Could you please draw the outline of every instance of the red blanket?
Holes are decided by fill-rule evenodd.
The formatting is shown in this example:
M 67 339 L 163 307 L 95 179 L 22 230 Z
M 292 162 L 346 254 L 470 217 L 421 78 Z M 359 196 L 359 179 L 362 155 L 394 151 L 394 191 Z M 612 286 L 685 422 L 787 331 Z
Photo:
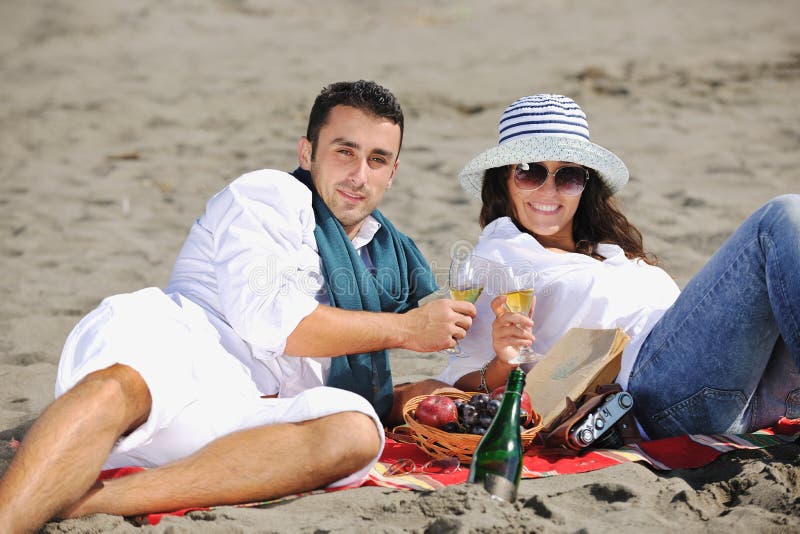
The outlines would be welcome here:
M 536 448 L 529 449 L 524 456 L 523 478 L 537 478 L 587 472 L 627 462 L 637 461 L 645 463 L 657 470 L 701 467 L 710 463 L 723 453 L 734 450 L 763 448 L 791 441 L 800 436 L 800 419 L 791 420 L 783 419 L 773 428 L 745 435 L 692 435 L 648 441 L 621 449 L 608 449 L 590 450 L 578 455 L 553 453 Z M 361 485 L 388 487 L 398 489 L 430 491 L 467 481 L 469 466 L 457 466 L 451 471 L 442 473 L 435 465 L 429 468 L 430 457 L 415 445 L 387 439 L 381 458 Z M 164 515 L 181 515 L 201 508 L 193 508 L 165 514 L 151 514 L 137 519 L 143 524 L 156 525 Z M 104 471 L 99 479 L 114 478 L 132 473 L 143 469 L 134 467 Z M 324 493 L 325 489 L 275 500 L 241 505 L 249 507 L 265 505 L 316 493 Z M 396 474 L 398 464 L 411 470 Z

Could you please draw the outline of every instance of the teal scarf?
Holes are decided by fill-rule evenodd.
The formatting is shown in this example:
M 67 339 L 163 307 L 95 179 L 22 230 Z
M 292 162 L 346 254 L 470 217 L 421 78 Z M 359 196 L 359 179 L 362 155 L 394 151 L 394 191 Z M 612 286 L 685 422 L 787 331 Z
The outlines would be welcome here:
M 292 174 L 311 190 L 316 226 L 314 233 L 321 259 L 323 274 L 331 306 L 343 309 L 401 313 L 417 307 L 419 300 L 433 292 L 437 287 L 430 267 L 412 240 L 400 232 L 376 209 L 371 215 L 382 225 L 368 246 L 369 255 L 375 268 L 375 275 L 368 270 L 341 225 L 315 190 L 309 172 L 298 167 Z M 393 389 L 389 358 L 386 349 L 370 353 L 352 354 L 332 358 L 328 385 L 357 393 L 370 401 L 382 421 L 386 422 L 393 404 Z

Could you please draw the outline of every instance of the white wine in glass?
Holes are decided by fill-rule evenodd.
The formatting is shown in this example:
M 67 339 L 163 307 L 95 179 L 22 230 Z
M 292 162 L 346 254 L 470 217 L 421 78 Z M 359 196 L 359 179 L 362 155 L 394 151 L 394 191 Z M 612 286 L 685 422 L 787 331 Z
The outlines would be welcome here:
M 534 294 L 534 290 L 532 289 L 524 289 L 517 291 L 506 293 L 506 306 L 509 311 L 526 315 L 530 314 Z
M 475 303 L 482 292 L 484 288 L 480 287 L 476 287 L 465 289 L 456 289 L 452 287 L 450 289 L 450 295 L 453 300 L 467 301 L 473 304 Z
M 505 307 L 508 311 L 530 316 L 534 297 L 534 286 L 535 274 L 529 266 L 504 266 L 502 279 L 503 287 L 503 293 L 506 297 Z M 540 361 L 543 357 L 528 346 L 520 346 L 518 355 L 508 362 L 513 364 L 534 363 Z
M 482 272 L 481 264 L 483 266 L 481 259 L 470 254 L 466 254 L 461 256 L 454 256 L 451 262 L 448 281 L 450 297 L 454 300 L 467 301 L 473 304 L 476 302 L 483 290 L 483 280 L 485 277 Z M 446 349 L 445 348 L 442 352 L 460 357 L 465 357 L 458 342 L 455 347 Z

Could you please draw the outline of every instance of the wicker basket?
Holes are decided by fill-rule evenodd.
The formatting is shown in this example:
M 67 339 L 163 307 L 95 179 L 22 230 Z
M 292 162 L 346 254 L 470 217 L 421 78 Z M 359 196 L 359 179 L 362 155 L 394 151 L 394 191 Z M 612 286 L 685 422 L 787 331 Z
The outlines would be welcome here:
M 417 406 L 429 395 L 422 395 L 413 398 L 406 402 L 403 411 L 403 416 L 407 427 L 402 429 L 395 429 L 395 433 L 407 433 L 417 445 L 433 457 L 452 456 L 458 457 L 461 462 L 469 462 L 482 436 L 474 434 L 458 433 L 449 433 L 431 426 L 420 423 L 413 417 Z M 521 434 L 523 449 L 527 449 L 533 442 L 542 427 L 541 416 L 534 411 L 532 418 L 533 427 L 524 429 Z M 477 393 L 471 392 L 449 392 L 444 395 L 456 399 L 467 401 Z

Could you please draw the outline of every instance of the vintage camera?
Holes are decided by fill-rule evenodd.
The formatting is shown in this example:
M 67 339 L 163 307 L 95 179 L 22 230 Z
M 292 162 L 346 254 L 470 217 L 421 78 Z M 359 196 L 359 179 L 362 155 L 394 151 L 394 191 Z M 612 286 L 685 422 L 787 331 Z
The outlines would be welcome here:
M 633 408 L 633 398 L 627 391 L 608 394 L 596 408 L 587 414 L 585 418 L 570 429 L 567 436 L 571 448 L 582 449 L 591 446 L 598 446 L 606 448 L 618 448 L 621 444 L 622 439 L 613 427 Z

